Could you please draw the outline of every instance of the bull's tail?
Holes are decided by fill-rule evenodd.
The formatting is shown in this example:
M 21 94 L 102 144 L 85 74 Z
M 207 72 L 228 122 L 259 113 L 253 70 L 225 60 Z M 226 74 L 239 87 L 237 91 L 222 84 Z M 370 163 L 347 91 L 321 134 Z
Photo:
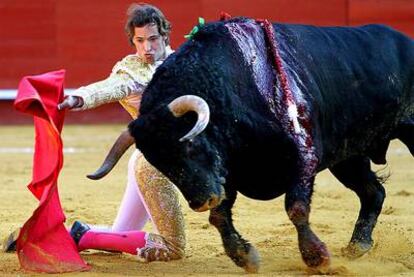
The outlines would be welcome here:
M 398 139 L 405 144 L 408 148 L 413 157 L 414 157 L 414 117 L 404 121 L 399 125 L 397 129 L 396 138 Z

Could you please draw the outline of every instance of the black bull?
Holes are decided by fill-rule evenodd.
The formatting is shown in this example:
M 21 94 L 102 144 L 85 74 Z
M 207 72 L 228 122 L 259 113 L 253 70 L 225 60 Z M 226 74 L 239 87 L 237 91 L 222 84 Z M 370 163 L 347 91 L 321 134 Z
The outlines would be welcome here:
M 143 95 L 139 118 L 129 124 L 129 131 L 139 148 L 150 162 L 174 182 L 194 210 L 201 211 L 210 209 L 210 221 L 220 232 L 227 255 L 238 265 L 251 272 L 258 271 L 259 259 L 253 246 L 243 239 L 233 226 L 231 209 L 239 192 L 251 198 L 263 200 L 272 199 L 285 193 L 285 208 L 298 233 L 299 247 L 304 262 L 310 267 L 323 268 L 329 264 L 329 254 L 326 247 L 313 232 L 308 224 L 314 177 L 317 172 L 328 168 L 339 181 L 357 194 L 361 203 L 361 209 L 347 251 L 350 256 L 360 256 L 369 250 L 373 243 L 371 235 L 386 196 L 381 180 L 371 169 L 370 161 L 379 164 L 387 163 L 385 157 L 390 140 L 397 138 L 403 142 L 414 156 L 414 41 L 387 27 L 376 25 L 357 27 L 318 27 L 298 25 L 273 24 L 276 41 L 269 40 L 260 24 L 247 18 L 228 21 L 208 24 L 167 59 L 158 69 Z M 126 131 L 111 152 L 117 159 L 132 141 Z M 114 165 L 112 156 L 93 177 L 102 177 Z M 276 44 L 280 59 L 269 50 Z M 278 70 L 275 60 L 281 62 L 282 70 Z M 283 87 L 283 74 L 287 80 L 287 86 Z M 191 129 L 190 134 L 183 137 Z

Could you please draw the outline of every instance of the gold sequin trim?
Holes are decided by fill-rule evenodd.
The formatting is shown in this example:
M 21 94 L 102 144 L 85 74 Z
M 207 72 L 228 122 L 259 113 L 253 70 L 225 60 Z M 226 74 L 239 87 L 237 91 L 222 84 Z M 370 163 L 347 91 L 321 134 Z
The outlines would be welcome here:
M 147 261 L 160 260 L 165 260 L 178 259 L 184 256 L 184 252 L 186 241 L 184 219 L 180 205 L 178 192 L 174 185 L 161 173 L 156 169 L 142 156 L 137 159 L 136 166 L 136 173 L 137 181 L 140 191 L 149 210 L 152 221 L 158 234 L 149 234 L 149 245 L 139 251 L 139 256 Z

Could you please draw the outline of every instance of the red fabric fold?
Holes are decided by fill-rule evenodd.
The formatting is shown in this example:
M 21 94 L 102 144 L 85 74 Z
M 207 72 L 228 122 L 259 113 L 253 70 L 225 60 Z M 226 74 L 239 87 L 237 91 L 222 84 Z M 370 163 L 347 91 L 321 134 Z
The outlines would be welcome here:
M 28 188 L 39 201 L 39 205 L 21 229 L 17 242 L 17 253 L 22 269 L 39 272 L 57 273 L 88 270 L 90 268 L 82 259 L 77 251 L 77 247 L 64 226 L 65 217 L 60 202 L 57 184 L 58 175 L 63 165 L 62 141 L 60 136 L 64 120 L 64 112 L 57 111 L 57 104 L 63 100 L 63 86 L 65 71 L 61 70 L 40 75 L 24 77 L 19 84 L 17 97 L 13 105 L 19 111 L 33 115 L 35 128 L 35 140 L 33 166 L 33 176 Z

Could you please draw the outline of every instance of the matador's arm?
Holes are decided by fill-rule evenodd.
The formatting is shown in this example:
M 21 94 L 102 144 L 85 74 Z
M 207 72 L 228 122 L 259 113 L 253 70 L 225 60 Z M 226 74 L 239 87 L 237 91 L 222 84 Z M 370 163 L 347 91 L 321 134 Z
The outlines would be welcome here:
M 128 74 L 121 71 L 116 73 L 111 74 L 107 79 L 93 83 L 89 85 L 81 87 L 75 91 L 72 95 L 80 97 L 83 99 L 83 105 L 72 110 L 84 110 L 94 108 L 107 103 L 119 101 L 132 94 L 139 94 L 143 92 L 145 85 L 135 80 Z

